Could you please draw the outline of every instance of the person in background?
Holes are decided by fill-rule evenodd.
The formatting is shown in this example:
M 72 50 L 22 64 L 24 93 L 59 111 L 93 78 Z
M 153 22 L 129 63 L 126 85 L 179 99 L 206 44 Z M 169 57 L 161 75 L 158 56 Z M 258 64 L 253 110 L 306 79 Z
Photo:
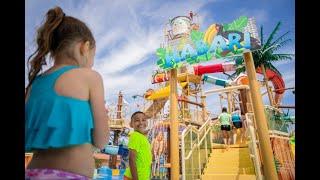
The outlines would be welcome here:
M 221 130 L 223 134 L 223 140 L 225 145 L 230 145 L 230 137 L 229 132 L 231 129 L 232 122 L 231 119 L 231 115 L 227 112 L 227 108 L 225 107 L 222 108 L 222 112 L 218 117 L 219 121 L 221 125 Z
M 237 106 L 234 111 L 231 113 L 233 126 L 234 127 L 233 130 L 233 144 L 236 144 L 237 134 L 238 128 L 240 131 L 240 143 L 244 142 L 243 141 L 243 136 L 244 134 L 242 126 L 243 126 L 241 115 L 240 109 Z
M 151 176 L 151 169 L 152 157 L 151 146 L 148 140 L 147 135 L 147 117 L 142 111 L 138 111 L 132 114 L 131 119 L 130 126 L 135 130 L 130 134 L 128 146 L 129 150 L 129 166 L 126 170 L 124 174 L 124 180 L 150 180 Z

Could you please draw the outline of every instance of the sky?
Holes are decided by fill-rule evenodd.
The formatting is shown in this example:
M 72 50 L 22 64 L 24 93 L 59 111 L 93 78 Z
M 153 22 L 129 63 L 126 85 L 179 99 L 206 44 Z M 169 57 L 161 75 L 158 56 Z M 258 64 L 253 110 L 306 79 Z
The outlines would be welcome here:
M 181 15 L 188 15 L 189 11 L 197 13 L 199 17 L 200 31 L 205 31 L 212 23 L 229 23 L 243 15 L 256 18 L 257 27 L 263 26 L 264 32 L 264 37 L 268 37 L 278 21 L 282 22 L 278 36 L 290 30 L 288 37 L 293 40 L 278 51 L 281 53 L 295 53 L 295 2 L 292 0 L 243 0 L 239 1 L 231 0 L 177 0 L 173 1 L 165 0 L 119 0 L 115 1 L 107 0 L 49 0 L 45 1 L 39 0 L 26 0 L 25 5 L 25 86 L 28 82 L 27 77 L 27 59 L 36 49 L 35 37 L 37 28 L 44 22 L 44 16 L 49 9 L 59 5 L 62 8 L 66 15 L 75 17 L 85 22 L 92 31 L 96 41 L 96 51 L 95 62 L 93 69 L 99 72 L 103 76 L 106 102 L 111 105 L 116 103 L 118 92 L 122 91 L 126 102 L 128 102 L 128 115 L 138 109 L 137 104 L 143 105 L 143 100 L 140 98 L 132 98 L 133 95 L 142 95 L 147 89 L 152 88 L 156 89 L 157 85 L 151 84 L 151 76 L 153 71 L 157 69 L 156 63 L 157 59 L 155 52 L 164 39 L 163 33 L 165 25 L 171 18 Z M 295 87 L 295 58 L 290 61 L 281 61 L 273 64 L 282 74 L 286 87 Z M 211 95 L 206 100 L 209 110 L 214 114 L 221 112 L 219 99 L 217 95 Z M 282 101 L 282 105 L 295 105 L 295 95 L 290 91 L 286 91 Z M 208 90 L 220 87 L 209 84 L 204 84 L 203 89 Z M 204 64 L 211 64 L 224 62 L 222 60 L 208 61 Z M 226 76 L 218 73 L 213 76 L 226 79 Z M 266 94 L 263 98 L 264 103 L 269 104 Z M 265 92 L 265 88 L 261 88 L 261 92 Z M 45 70 L 53 63 L 43 68 Z M 257 75 L 259 80 L 263 76 Z M 288 113 L 294 113 L 293 109 Z

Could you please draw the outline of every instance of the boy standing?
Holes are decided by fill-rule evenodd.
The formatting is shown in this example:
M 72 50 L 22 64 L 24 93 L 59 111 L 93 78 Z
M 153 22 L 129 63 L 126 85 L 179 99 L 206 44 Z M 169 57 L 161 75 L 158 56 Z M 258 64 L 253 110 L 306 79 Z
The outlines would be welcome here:
M 129 150 L 129 166 L 126 170 L 124 174 L 124 180 L 149 180 L 151 176 L 151 163 L 152 159 L 151 146 L 146 135 L 147 119 L 146 115 L 142 112 L 140 111 L 136 111 L 138 112 L 133 113 L 131 117 L 131 119 L 130 126 L 135 129 L 134 130 L 130 135 L 128 146 Z

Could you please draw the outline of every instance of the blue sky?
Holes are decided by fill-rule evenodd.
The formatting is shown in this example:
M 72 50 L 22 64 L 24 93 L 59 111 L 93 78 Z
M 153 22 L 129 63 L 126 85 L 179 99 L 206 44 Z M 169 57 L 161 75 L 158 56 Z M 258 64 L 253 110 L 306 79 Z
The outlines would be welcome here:
M 242 15 L 256 18 L 257 26 L 263 25 L 265 37 L 268 36 L 278 21 L 283 22 L 279 34 L 289 31 L 291 32 L 288 37 L 293 41 L 278 52 L 287 53 L 295 53 L 295 3 L 291 0 L 244 0 L 240 1 L 230 0 L 211 0 L 177 1 L 126 0 L 109 1 L 105 0 L 70 0 L 66 1 L 62 0 L 49 0 L 45 1 L 39 0 L 27 0 L 25 8 L 26 12 L 25 21 L 25 63 L 30 54 L 35 50 L 35 41 L 36 29 L 40 26 L 43 21 L 45 13 L 51 8 L 55 6 L 60 6 L 67 15 L 73 16 L 85 22 L 91 29 L 96 39 L 97 47 L 94 69 L 102 74 L 104 81 L 106 99 L 109 104 L 115 103 L 119 90 L 123 91 L 126 101 L 131 104 L 129 108 L 132 112 L 135 108 L 137 103 L 142 103 L 142 100 L 133 100 L 132 95 L 138 94 L 142 95 L 148 88 L 156 88 L 156 85 L 151 85 L 151 75 L 153 70 L 157 69 L 155 51 L 163 41 L 163 29 L 164 25 L 169 19 L 179 15 L 187 15 L 190 10 L 199 14 L 200 30 L 205 31 L 207 27 L 213 23 L 228 23 Z M 295 87 L 295 60 L 279 62 L 274 64 L 282 74 L 287 87 Z M 220 113 L 219 99 L 215 96 L 211 96 L 207 98 L 208 108 L 214 113 Z M 282 104 L 291 105 L 295 105 L 295 96 L 289 91 L 285 93 Z M 205 84 L 203 89 L 208 90 L 216 87 L 212 85 Z M 227 78 L 222 74 L 213 74 L 218 77 Z M 211 61 L 206 64 L 218 63 L 222 61 Z M 268 105 L 267 96 L 263 96 L 263 99 Z M 27 67 L 26 69 L 26 85 L 27 83 Z M 261 79 L 260 74 L 257 78 Z M 263 87 L 260 91 L 264 92 Z

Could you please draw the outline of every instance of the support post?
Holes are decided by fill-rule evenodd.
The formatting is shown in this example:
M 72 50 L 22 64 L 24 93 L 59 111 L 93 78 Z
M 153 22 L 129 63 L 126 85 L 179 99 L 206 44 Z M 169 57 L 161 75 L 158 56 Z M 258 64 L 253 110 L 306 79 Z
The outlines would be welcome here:
M 256 119 L 258 136 L 262 154 L 260 155 L 262 156 L 264 175 L 266 180 L 278 180 L 278 176 L 276 170 L 274 159 L 273 157 L 274 157 L 271 145 L 270 140 L 267 123 L 266 114 L 265 116 L 264 106 L 260 92 L 260 87 L 256 77 L 256 73 L 253 59 L 251 51 L 248 51 L 243 54 L 247 73 L 249 81 L 250 90 L 255 118 Z
M 178 105 L 178 100 L 177 95 L 178 97 L 177 90 L 177 69 L 171 69 L 170 72 L 170 125 L 171 123 L 170 132 L 170 165 L 171 163 L 170 178 L 171 180 L 175 180 L 179 179 L 179 163 L 180 165 L 179 158 L 179 146 L 178 127 L 178 123 L 179 125 L 178 118 L 178 108 L 177 103 Z

